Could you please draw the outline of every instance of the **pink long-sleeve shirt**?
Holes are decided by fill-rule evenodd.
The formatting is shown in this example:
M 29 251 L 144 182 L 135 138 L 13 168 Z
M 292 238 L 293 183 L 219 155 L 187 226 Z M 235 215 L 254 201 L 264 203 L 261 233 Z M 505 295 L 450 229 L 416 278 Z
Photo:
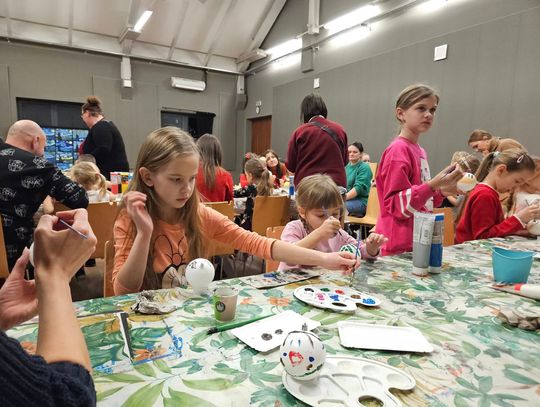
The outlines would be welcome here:
M 379 163 L 376 178 L 376 184 L 379 200 L 380 213 L 377 222 L 376 231 L 386 236 L 389 240 L 381 249 L 382 255 L 389 255 L 412 251 L 412 240 L 414 220 L 414 212 L 432 212 L 434 205 L 439 206 L 443 198 L 441 194 L 432 190 L 425 182 L 431 179 L 429 167 L 425 150 L 419 145 L 403 137 L 399 136 L 386 148 Z

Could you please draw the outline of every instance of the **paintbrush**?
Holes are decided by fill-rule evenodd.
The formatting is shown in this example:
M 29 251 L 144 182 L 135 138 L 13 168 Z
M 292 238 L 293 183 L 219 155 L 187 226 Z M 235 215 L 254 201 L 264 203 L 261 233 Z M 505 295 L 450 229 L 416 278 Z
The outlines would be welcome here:
M 357 245 L 355 255 L 355 267 L 359 252 L 359 250 L 361 239 L 358 239 L 357 241 Z M 353 285 L 354 280 L 354 276 L 356 269 L 356 268 L 354 268 L 351 274 L 349 285 L 351 288 Z
M 88 236 L 82 233 L 74 228 L 69 224 L 62 219 L 59 219 L 60 224 L 61 223 L 74 232 L 80 236 L 85 239 L 88 239 Z

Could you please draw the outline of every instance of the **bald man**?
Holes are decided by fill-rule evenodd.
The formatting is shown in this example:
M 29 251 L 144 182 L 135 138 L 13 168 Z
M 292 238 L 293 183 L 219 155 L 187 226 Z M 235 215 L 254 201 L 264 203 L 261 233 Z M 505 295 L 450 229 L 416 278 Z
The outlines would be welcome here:
M 0 139 L 0 209 L 9 270 L 13 267 L 25 247 L 31 245 L 34 229 L 33 216 L 45 198 L 49 195 L 71 208 L 85 208 L 89 205 L 85 190 L 79 185 L 68 178 L 57 168 L 46 160 L 43 156 L 46 143 L 46 137 L 39 125 L 31 120 L 21 120 L 14 123 L 8 130 L 5 142 Z

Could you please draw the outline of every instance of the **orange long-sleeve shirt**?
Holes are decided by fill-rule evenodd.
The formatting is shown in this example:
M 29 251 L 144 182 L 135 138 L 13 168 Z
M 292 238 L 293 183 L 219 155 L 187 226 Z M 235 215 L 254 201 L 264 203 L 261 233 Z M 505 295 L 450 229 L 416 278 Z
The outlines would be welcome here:
M 199 208 L 199 215 L 201 219 L 201 231 L 204 237 L 203 242 L 210 244 L 214 241 L 228 244 L 239 250 L 271 260 L 271 250 L 274 239 L 267 238 L 241 228 L 220 213 L 201 204 Z M 184 225 L 178 224 L 172 225 L 159 220 L 154 225 L 153 235 L 151 241 L 151 249 L 153 257 L 153 268 L 155 273 L 163 274 L 163 288 L 174 285 L 173 281 L 177 276 L 179 268 L 188 264 L 191 259 L 188 252 L 188 242 L 189 236 L 185 235 Z M 134 241 L 129 235 L 131 220 L 125 209 L 120 212 L 114 226 L 115 256 L 112 278 L 115 294 L 119 295 L 129 293 L 133 291 L 121 285 L 117 278 L 119 271 L 126 261 Z M 138 291 L 145 287 L 139 287 Z

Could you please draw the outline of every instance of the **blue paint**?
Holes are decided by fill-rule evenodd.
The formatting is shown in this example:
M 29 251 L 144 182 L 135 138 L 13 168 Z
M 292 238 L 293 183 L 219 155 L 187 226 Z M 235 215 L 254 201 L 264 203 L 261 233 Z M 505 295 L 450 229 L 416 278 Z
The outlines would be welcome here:
M 363 298 L 362 301 L 362 303 L 369 304 L 375 304 L 375 301 L 371 298 Z
M 310 355 L 309 360 L 310 362 L 314 362 L 315 358 L 311 356 Z
M 336 294 L 331 294 L 333 295 L 329 295 L 330 298 L 335 301 L 340 301 L 340 296 Z

